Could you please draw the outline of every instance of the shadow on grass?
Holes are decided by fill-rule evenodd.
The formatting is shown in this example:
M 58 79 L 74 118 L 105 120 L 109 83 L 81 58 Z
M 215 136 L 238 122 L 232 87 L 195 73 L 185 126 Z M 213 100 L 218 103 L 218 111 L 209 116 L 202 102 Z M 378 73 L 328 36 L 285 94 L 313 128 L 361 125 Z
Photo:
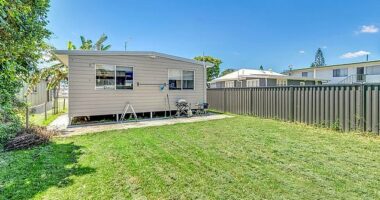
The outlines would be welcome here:
M 27 150 L 8 152 L 4 153 L 0 152 L 0 199 L 29 199 L 37 194 L 46 190 L 51 187 L 64 187 L 73 183 L 72 179 L 70 179 L 70 176 L 79 176 L 95 172 L 94 168 L 83 167 L 78 164 L 78 160 L 81 153 L 80 146 L 74 145 L 73 143 L 65 144 L 60 144 L 52 143 L 46 145 Z

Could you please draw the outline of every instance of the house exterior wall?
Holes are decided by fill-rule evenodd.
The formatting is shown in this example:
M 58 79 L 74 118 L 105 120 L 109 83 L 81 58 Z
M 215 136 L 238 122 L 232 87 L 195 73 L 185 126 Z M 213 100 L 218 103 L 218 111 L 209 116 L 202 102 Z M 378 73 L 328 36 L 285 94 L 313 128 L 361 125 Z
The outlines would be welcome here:
M 334 84 L 338 83 L 342 81 L 348 77 L 357 75 L 357 68 L 362 67 L 364 67 L 364 74 L 366 74 L 366 82 L 371 83 L 379 83 L 380 81 L 380 73 L 371 74 L 367 68 L 380 68 L 380 61 L 371 61 L 373 62 L 368 62 L 349 64 L 340 65 L 324 67 L 316 68 L 310 68 L 299 70 L 292 71 L 289 75 L 296 77 L 302 77 L 302 72 L 308 72 L 309 78 L 326 79 L 324 80 L 329 80 L 328 84 Z M 345 69 L 345 67 L 348 71 L 348 72 L 347 76 L 343 77 L 333 77 L 333 70 L 336 69 Z M 310 76 L 311 73 L 312 75 L 315 70 L 315 77 L 311 76 L 311 77 Z
M 27 100 L 28 103 L 31 107 L 43 104 L 46 102 L 50 102 L 52 100 L 48 98 L 47 83 L 45 80 L 42 80 L 41 82 L 37 84 L 36 89 L 37 90 L 33 92 L 28 95 Z M 23 101 L 25 100 L 25 95 L 28 91 L 28 87 L 25 83 L 18 94 L 17 93 L 18 99 L 19 99 Z
M 154 58 L 147 56 L 127 56 L 97 55 L 92 56 L 88 55 L 69 55 L 69 117 L 102 115 L 115 114 L 122 114 L 125 106 L 128 103 L 132 105 L 136 112 L 151 112 L 168 110 L 167 101 L 167 93 L 169 96 L 171 110 L 176 110 L 175 103 L 178 99 L 185 99 L 195 108 L 195 103 L 202 103 L 206 101 L 206 70 L 201 65 L 159 57 Z M 96 75 L 95 64 L 104 64 L 133 67 L 133 90 L 111 90 L 95 89 L 96 83 Z M 168 84 L 168 69 L 194 70 L 194 90 L 169 90 L 167 85 L 161 92 L 159 84 Z M 141 84 L 157 84 L 155 85 L 142 85 L 138 86 L 137 81 Z

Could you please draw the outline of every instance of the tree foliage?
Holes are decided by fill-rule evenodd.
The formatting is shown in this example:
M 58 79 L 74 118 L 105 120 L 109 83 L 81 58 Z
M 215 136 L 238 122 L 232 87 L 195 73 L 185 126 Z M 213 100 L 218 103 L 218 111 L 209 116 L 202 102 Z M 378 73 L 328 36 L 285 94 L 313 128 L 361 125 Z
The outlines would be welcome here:
M 54 64 L 51 66 L 42 70 L 40 73 L 41 74 L 40 79 L 49 79 L 48 88 L 49 89 L 54 89 L 59 87 L 61 81 L 69 79 L 68 78 L 68 67 L 62 64 L 63 63 L 57 63 L 59 64 Z M 83 36 L 80 36 L 81 42 L 80 50 L 93 50 L 104 51 L 108 50 L 111 46 L 112 45 L 104 45 L 104 42 L 109 38 L 104 34 L 103 33 L 94 45 L 91 40 L 87 39 Z M 76 50 L 76 45 L 74 45 L 72 41 L 68 41 L 67 48 L 68 46 L 68 50 Z M 50 62 L 58 60 L 53 56 L 51 56 L 51 58 Z
M 315 56 L 315 60 L 311 65 L 311 67 L 318 67 L 327 65 L 325 63 L 325 61 L 324 56 L 322 51 L 321 48 L 318 48 L 318 49 Z
M 50 37 L 51 32 L 45 28 L 48 22 L 47 15 L 49 4 L 49 0 L 27 0 L 23 1 L 7 0 L 0 0 L 0 89 L 0 143 L 11 135 L 21 126 L 17 113 L 18 102 L 16 96 L 22 86 L 23 81 L 28 81 L 29 75 L 34 73 L 37 69 L 37 65 L 47 47 L 45 40 Z
M 233 72 L 237 70 L 233 69 L 225 69 L 225 70 L 221 72 L 220 76 L 223 76 Z
M 198 56 L 194 58 L 195 60 L 207 62 L 214 64 L 214 66 L 212 67 L 207 68 L 207 81 L 211 81 L 213 79 L 217 78 L 219 76 L 220 70 L 220 65 L 222 62 L 221 60 L 210 56 Z
M 90 50 L 105 51 L 110 49 L 111 47 L 111 45 L 104 45 L 104 43 L 108 38 L 108 36 L 103 33 L 97 41 L 96 41 L 94 45 L 92 41 L 93 40 L 87 39 L 83 36 L 80 36 L 81 42 L 80 50 Z M 68 49 L 71 50 L 75 50 L 73 49 Z M 72 47 L 72 46 L 73 45 L 69 46 Z M 71 42 L 70 40 L 69 43 Z M 75 48 L 75 45 L 74 46 Z
M 264 68 L 261 64 L 259 68 L 260 70 L 264 70 Z

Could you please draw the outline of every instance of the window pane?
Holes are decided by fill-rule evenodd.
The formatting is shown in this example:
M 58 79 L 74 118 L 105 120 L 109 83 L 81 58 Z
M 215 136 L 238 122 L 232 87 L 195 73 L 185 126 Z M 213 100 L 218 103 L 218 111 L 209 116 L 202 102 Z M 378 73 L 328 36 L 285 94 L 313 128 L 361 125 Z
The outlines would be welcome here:
M 183 71 L 183 89 L 194 89 L 194 71 Z
M 106 65 L 96 65 L 96 88 L 101 89 L 114 89 L 115 87 L 115 75 L 114 66 Z
M 116 66 L 116 89 L 133 89 L 133 68 L 131 67 Z
M 344 77 L 348 75 L 348 69 L 346 68 L 344 69 L 334 69 L 333 72 L 333 77 Z
M 181 88 L 181 70 L 171 69 L 169 69 L 169 89 L 172 90 L 180 90 Z
M 367 74 L 373 75 L 377 75 L 380 74 L 380 66 L 370 66 L 372 67 L 367 67 Z
M 308 72 L 302 72 L 302 77 L 308 77 Z

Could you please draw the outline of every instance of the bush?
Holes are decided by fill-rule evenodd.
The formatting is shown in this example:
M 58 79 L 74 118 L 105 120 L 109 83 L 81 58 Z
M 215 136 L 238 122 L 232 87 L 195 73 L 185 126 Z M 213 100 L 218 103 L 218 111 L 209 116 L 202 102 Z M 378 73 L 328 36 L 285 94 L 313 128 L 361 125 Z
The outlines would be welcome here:
M 21 130 L 22 126 L 20 119 L 16 113 L 15 109 L 14 109 L 10 106 L 1 106 L 0 109 L 0 147 L 4 145 L 5 143 L 11 139 L 16 136 L 17 132 Z

